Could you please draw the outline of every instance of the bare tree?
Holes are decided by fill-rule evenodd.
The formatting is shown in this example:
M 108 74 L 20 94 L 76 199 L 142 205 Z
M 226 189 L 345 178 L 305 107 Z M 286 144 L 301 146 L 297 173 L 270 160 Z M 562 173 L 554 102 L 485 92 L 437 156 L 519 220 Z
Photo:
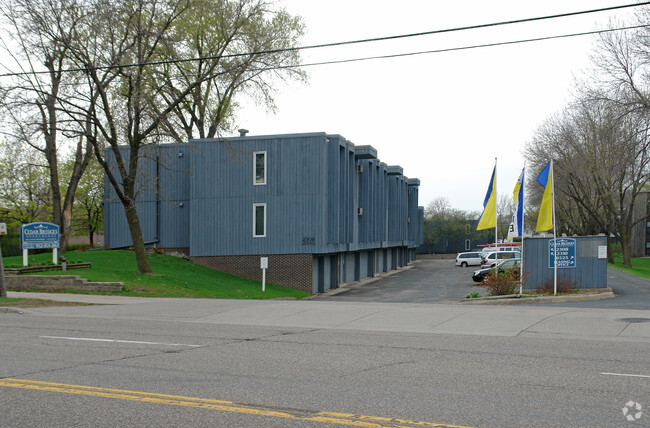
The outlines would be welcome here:
M 25 144 L 39 151 L 45 158 L 49 173 L 52 221 L 60 226 L 62 251 L 66 250 L 70 232 L 75 190 L 92 154 L 91 147 L 80 138 L 76 138 L 72 145 L 75 151 L 73 168 L 65 187 L 67 191 L 62 195 L 59 167 L 62 140 L 66 142 L 66 136 L 61 135 L 65 129 L 61 125 L 60 100 L 66 97 L 66 84 L 71 84 L 70 75 L 65 73 L 68 54 L 67 41 L 74 29 L 76 11 L 81 5 L 73 0 L 3 0 L 0 4 L 0 16 L 4 24 L 5 35 L 12 41 L 11 45 L 3 43 L 4 49 L 14 61 L 12 65 L 22 70 L 10 83 L 5 83 L 0 90 L 1 100 L 0 107 L 5 125 L 5 133 L 8 139 L 7 143 L 16 145 Z M 80 135 L 78 131 L 69 130 L 67 137 Z
M 554 159 L 556 210 L 556 227 L 559 232 L 586 234 L 606 233 L 615 235 L 622 245 L 624 264 L 629 266 L 631 262 L 632 227 L 644 218 L 635 218 L 633 208 L 639 193 L 648 181 L 650 166 L 648 155 L 649 144 L 648 133 L 648 117 L 632 112 L 621 112 L 618 105 L 602 99 L 582 99 L 567 108 L 562 115 L 552 118 L 538 130 L 527 150 L 527 159 L 533 170 L 540 171 L 550 157 Z M 532 186 L 532 197 L 533 201 L 541 199 L 541 187 Z

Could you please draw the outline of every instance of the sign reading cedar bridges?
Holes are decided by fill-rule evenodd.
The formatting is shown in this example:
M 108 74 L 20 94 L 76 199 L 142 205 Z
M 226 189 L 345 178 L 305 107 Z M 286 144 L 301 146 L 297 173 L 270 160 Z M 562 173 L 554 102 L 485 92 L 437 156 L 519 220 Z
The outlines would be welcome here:
M 576 240 L 571 238 L 558 238 L 556 246 L 551 238 L 549 242 L 549 268 L 554 268 L 557 260 L 557 268 L 576 268 Z
M 59 226 L 51 223 L 39 222 L 32 223 L 21 225 L 21 247 L 23 250 L 30 249 L 40 249 L 59 248 L 60 244 L 59 239 Z

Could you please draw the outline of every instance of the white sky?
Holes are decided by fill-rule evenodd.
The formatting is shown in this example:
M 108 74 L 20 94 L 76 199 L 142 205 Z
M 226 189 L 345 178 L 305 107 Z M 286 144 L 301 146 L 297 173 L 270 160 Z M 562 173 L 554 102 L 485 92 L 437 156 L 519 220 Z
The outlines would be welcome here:
M 249 104 L 238 114 L 238 127 L 249 129 L 251 135 L 308 132 L 340 134 L 356 145 L 371 145 L 377 149 L 379 159 L 387 164 L 403 166 L 406 177 L 421 179 L 419 205 L 426 206 L 434 197 L 445 196 L 454 208 L 480 212 L 496 156 L 498 193 L 511 193 L 523 165 L 523 150 L 536 128 L 551 114 L 562 109 L 570 98 L 574 79 L 587 69 L 593 35 L 555 40 L 425 55 L 304 68 L 309 75 L 309 84 L 292 83 L 281 87 L 276 99 L 278 111 L 275 115 Z M 305 45 L 387 36 L 557 14 L 632 3 L 625 0 L 519 1 L 349 0 L 278 0 L 291 14 L 302 16 L 307 31 L 300 44 Z M 628 18 L 633 13 L 630 8 L 619 11 L 452 33 L 342 47 L 303 51 L 303 63 L 446 48 L 589 31 L 606 27 L 611 17 Z

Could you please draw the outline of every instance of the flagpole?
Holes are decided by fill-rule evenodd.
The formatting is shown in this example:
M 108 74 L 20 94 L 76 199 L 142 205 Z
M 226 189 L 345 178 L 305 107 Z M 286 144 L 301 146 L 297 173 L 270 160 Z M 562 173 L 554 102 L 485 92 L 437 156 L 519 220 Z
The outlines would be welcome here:
M 551 159 L 550 164 L 551 195 L 552 197 L 552 220 L 553 226 L 554 248 L 554 295 L 558 294 L 557 293 L 557 235 L 556 230 L 555 207 L 554 177 L 553 166 L 553 159 Z
M 523 277 L 524 269 L 523 271 L 524 251 L 524 247 L 525 213 L 525 198 L 526 194 L 525 189 L 525 174 L 526 162 L 524 163 L 523 175 L 521 184 L 522 192 L 522 202 L 521 200 L 522 211 L 521 216 L 522 214 L 521 230 L 517 231 L 521 234 L 521 250 L 520 275 L 520 295 L 524 294 L 523 293 Z
M 497 181 L 497 157 L 495 157 L 494 181 L 493 190 L 495 194 L 495 251 L 499 252 L 498 251 L 498 219 L 497 210 L 498 204 Z M 496 255 L 495 257 L 495 261 L 497 261 Z

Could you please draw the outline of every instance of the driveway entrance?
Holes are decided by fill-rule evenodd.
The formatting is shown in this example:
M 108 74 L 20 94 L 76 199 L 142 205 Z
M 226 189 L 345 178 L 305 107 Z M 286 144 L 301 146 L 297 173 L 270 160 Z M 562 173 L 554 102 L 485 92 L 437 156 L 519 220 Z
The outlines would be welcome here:
M 444 303 L 457 302 L 471 293 L 477 292 L 484 296 L 488 291 L 484 287 L 478 286 L 471 280 L 472 272 L 479 267 L 470 267 L 466 268 L 456 267 L 454 259 L 425 259 L 414 262 L 410 267 L 389 276 L 374 278 L 367 282 L 352 286 L 338 293 L 327 297 L 343 301 L 393 302 L 398 303 Z

